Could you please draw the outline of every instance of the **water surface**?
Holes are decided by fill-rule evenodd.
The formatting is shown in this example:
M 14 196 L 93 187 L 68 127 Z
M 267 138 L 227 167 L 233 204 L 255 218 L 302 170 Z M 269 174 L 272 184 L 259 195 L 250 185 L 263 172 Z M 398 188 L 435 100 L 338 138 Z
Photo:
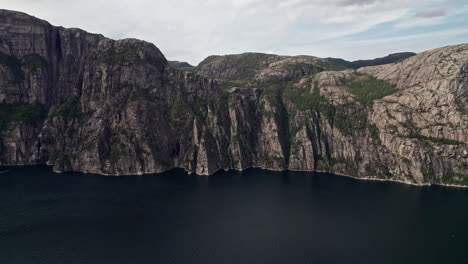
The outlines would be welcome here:
M 419 187 L 393 183 L 362 181 L 323 173 L 273 172 L 253 169 L 242 172 L 222 172 L 210 177 L 193 176 L 179 170 L 156 175 L 117 177 L 77 174 L 55 174 L 47 167 L 15 167 L 8 173 L 0 174 L 0 264 L 81 263 L 99 264 L 194 263 L 423 263 L 468 263 L 468 190 L 443 187 Z

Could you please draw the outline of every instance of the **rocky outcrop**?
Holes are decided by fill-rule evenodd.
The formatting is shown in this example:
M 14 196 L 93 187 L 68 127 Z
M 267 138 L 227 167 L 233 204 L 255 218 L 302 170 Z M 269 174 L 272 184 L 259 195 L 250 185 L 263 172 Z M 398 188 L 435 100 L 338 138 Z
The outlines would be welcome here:
M 1 165 L 45 163 L 52 164 L 57 171 L 72 170 L 115 175 L 159 172 L 190 163 L 195 158 L 187 154 L 195 140 L 191 134 L 193 119 L 188 116 L 170 118 L 169 113 L 179 107 L 218 98 L 220 93 L 215 82 L 190 73 L 177 71 L 170 67 L 162 54 L 153 44 L 133 39 L 116 41 L 75 29 L 56 28 L 46 22 L 21 13 L 9 11 L 0 11 L 0 19 L 3 29 L 0 38 L 2 42 L 2 56 L 7 59 L 1 68 L 2 81 L 8 85 L 1 86 L 0 103 L 20 107 L 27 104 L 43 106 L 48 114 L 41 120 L 26 123 L 22 118 L 9 122 L 1 132 Z M 177 142 L 178 138 L 173 137 L 179 123 L 191 124 L 181 139 L 191 143 Z
M 253 80 L 261 83 L 292 81 L 305 76 L 323 71 L 333 71 L 351 69 L 357 69 L 362 67 L 387 64 L 399 62 L 417 54 L 409 52 L 391 54 L 385 57 L 379 58 L 372 60 L 362 60 L 350 62 L 342 59 L 332 58 L 321 58 L 310 56 L 280 56 L 271 54 L 255 53 L 247 53 L 219 56 L 211 56 L 202 61 L 197 67 L 193 67 L 187 68 L 187 66 L 181 67 L 180 64 L 174 63 L 175 66 L 185 70 L 189 69 L 196 72 L 201 75 L 209 78 L 235 80 Z
M 112 175 L 157 173 L 177 167 L 202 175 L 208 175 L 223 169 L 241 170 L 252 167 L 276 170 L 328 171 L 360 178 L 395 180 L 415 184 L 441 184 L 468 185 L 467 120 L 466 110 L 468 45 L 453 46 L 422 53 L 396 64 L 341 71 L 325 71 L 332 67 L 320 58 L 303 56 L 291 57 L 250 53 L 234 58 L 212 57 L 197 67 L 197 71 L 208 78 L 189 71 L 179 71 L 169 64 L 161 52 L 153 44 L 134 39 L 114 40 L 79 30 L 56 27 L 25 14 L 2 10 L 0 17 L 0 165 L 49 164 L 57 171 L 76 171 Z
M 209 78 L 233 80 L 250 80 L 263 83 L 274 82 L 280 82 L 289 81 L 326 70 L 341 70 L 346 69 L 346 67 L 325 59 L 311 56 L 280 56 L 271 54 L 255 53 L 245 53 L 241 54 L 220 56 L 211 56 L 202 61 L 195 69 L 198 74 Z

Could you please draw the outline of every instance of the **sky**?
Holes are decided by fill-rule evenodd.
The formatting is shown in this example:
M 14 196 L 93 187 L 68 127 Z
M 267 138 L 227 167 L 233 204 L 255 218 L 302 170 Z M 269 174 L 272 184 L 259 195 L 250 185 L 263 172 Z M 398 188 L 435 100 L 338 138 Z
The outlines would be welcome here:
M 468 43 L 468 1 L 464 0 L 79 0 L 0 0 L 0 8 L 21 11 L 49 21 L 53 25 L 80 28 L 90 32 L 102 34 L 112 39 L 133 38 L 142 39 L 153 43 L 164 53 L 167 59 L 183 61 L 196 65 L 208 55 L 234 54 L 246 52 L 259 52 L 286 55 L 309 55 L 321 57 L 337 57 L 349 60 L 370 59 L 387 55 L 391 53 L 407 51 L 419 52 L 443 46 L 464 43 Z

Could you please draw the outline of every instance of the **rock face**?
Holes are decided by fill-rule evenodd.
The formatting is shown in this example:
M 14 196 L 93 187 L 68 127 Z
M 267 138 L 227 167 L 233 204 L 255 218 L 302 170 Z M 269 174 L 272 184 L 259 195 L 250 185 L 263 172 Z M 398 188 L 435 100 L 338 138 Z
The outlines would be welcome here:
M 460 45 L 424 52 L 399 63 L 351 70 L 330 71 L 336 66 L 323 59 L 306 56 L 289 57 L 247 53 L 238 58 L 210 57 L 194 69 L 200 74 L 174 69 L 153 44 L 134 39 L 114 40 L 80 30 L 55 27 L 46 22 L 22 13 L 0 10 L 0 161 L 0 165 L 49 164 L 57 171 L 77 171 L 113 175 L 156 173 L 179 167 L 201 175 L 209 175 L 221 169 L 243 169 L 257 167 L 274 170 L 328 171 L 356 177 L 400 181 L 415 184 L 445 184 L 468 185 L 467 121 L 468 65 L 468 45 Z

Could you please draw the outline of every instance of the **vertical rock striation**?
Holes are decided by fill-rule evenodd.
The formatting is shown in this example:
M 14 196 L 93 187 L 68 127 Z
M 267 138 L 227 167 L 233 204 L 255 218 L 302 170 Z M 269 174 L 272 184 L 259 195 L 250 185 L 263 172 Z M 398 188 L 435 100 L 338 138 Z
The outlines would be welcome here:
M 323 59 L 304 56 L 291 57 L 244 54 L 240 57 L 211 57 L 196 69 L 179 71 L 170 66 L 158 48 L 150 43 L 135 39 L 113 40 L 77 29 L 54 27 L 45 21 L 17 12 L 0 10 L 0 165 L 51 164 L 55 171 L 76 171 L 112 175 L 156 173 L 179 167 L 201 175 L 209 175 L 221 169 L 241 170 L 252 167 L 276 170 L 327 171 L 357 177 L 400 181 L 415 184 L 445 184 L 468 185 L 467 121 L 468 65 L 468 45 L 451 46 L 422 53 L 395 64 L 362 68 L 358 70 L 328 71 L 337 68 Z M 253 56 L 256 60 L 238 64 Z

